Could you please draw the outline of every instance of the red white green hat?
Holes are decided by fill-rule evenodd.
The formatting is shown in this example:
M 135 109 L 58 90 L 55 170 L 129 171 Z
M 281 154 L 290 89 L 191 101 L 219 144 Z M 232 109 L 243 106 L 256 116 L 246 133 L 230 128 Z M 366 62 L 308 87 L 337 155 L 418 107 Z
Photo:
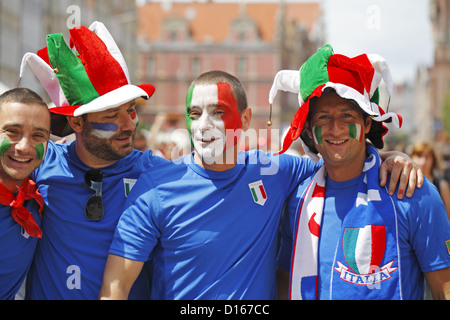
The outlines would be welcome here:
M 375 54 L 368 55 L 364 54 L 352 58 L 339 54 L 334 54 L 331 46 L 327 44 L 322 47 L 303 64 L 299 70 L 280 70 L 275 77 L 269 96 L 269 103 L 272 104 L 278 91 L 281 90 L 298 94 L 299 108 L 294 117 L 283 142 L 283 147 L 280 153 L 285 152 L 294 140 L 300 137 L 309 111 L 309 100 L 314 97 L 320 97 L 326 88 L 333 88 L 340 97 L 356 101 L 360 108 L 374 120 L 371 131 L 366 137 L 378 148 L 383 148 L 383 137 L 389 130 L 381 123 L 386 122 L 392 122 L 396 127 L 400 128 L 402 124 L 402 118 L 394 112 L 385 113 L 379 105 L 379 92 L 378 88 L 382 80 L 385 82 L 390 99 L 393 89 L 393 84 L 389 68 L 386 61 L 380 56 Z M 303 140 L 302 145 L 306 147 Z
M 87 113 L 103 111 L 108 109 L 117 107 L 132 100 L 141 97 L 147 100 L 152 96 L 155 90 L 154 86 L 148 84 L 136 85 L 131 85 L 128 69 L 121 52 L 110 33 L 102 22 L 95 22 L 88 28 L 83 26 L 70 29 L 70 48 L 65 42 L 62 33 L 52 34 L 47 35 L 47 46 L 36 53 L 26 53 L 23 58 L 20 70 L 20 77 L 22 78 L 26 64 L 30 65 L 31 69 L 49 95 L 54 105 L 49 108 L 53 115 L 60 115 L 59 120 L 63 119 L 67 116 L 79 116 Z M 65 122 L 52 127 L 53 133 L 62 136 L 69 133 L 68 127 Z M 73 52 L 71 48 L 76 48 L 77 54 Z

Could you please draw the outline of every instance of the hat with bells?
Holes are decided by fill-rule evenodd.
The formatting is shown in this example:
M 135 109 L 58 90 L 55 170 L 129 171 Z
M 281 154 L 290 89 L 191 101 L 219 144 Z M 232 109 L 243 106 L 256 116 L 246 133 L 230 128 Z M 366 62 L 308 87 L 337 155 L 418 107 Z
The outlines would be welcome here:
M 83 26 L 70 29 L 70 48 L 65 42 L 62 33 L 52 34 L 47 35 L 47 46 L 36 53 L 25 53 L 20 69 L 20 79 L 23 76 L 27 62 L 32 71 L 46 90 L 54 105 L 49 107 L 52 114 L 52 133 L 61 137 L 73 132 L 66 120 L 66 116 L 79 116 L 87 113 L 103 111 L 108 109 L 117 107 L 132 100 L 141 97 L 147 100 L 152 96 L 155 90 L 154 86 L 148 84 L 136 85 L 131 85 L 128 69 L 122 54 L 108 30 L 102 22 L 95 22 L 88 28 Z M 137 114 L 134 119 L 137 123 Z M 77 53 L 72 52 L 73 47 Z
M 311 144 L 304 141 L 302 133 L 309 110 L 309 102 L 314 97 L 320 97 L 326 88 L 332 88 L 341 98 L 354 100 L 364 112 L 373 119 L 371 131 L 366 136 L 378 149 L 383 148 L 383 136 L 389 131 L 382 122 L 392 122 L 396 127 L 400 128 L 402 124 L 402 117 L 392 112 L 386 113 L 379 105 L 379 92 L 378 87 L 382 79 L 386 83 L 389 99 L 394 88 L 389 68 L 386 62 L 381 56 L 374 54 L 367 55 L 363 54 L 352 58 L 339 54 L 334 54 L 331 46 L 327 44 L 322 47 L 305 62 L 299 70 L 281 70 L 276 75 L 269 96 L 269 102 L 271 106 L 279 89 L 280 90 L 298 94 L 299 108 L 294 117 L 284 139 L 282 149 L 279 153 L 285 152 L 293 142 L 300 137 L 304 151 L 316 161 L 317 155 L 311 152 Z

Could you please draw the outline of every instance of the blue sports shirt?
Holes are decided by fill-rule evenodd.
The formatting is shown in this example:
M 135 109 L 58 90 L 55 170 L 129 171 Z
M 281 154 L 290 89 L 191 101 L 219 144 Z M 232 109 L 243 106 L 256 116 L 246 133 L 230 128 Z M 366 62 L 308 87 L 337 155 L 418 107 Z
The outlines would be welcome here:
M 392 197 L 397 211 L 398 223 L 398 246 L 400 251 L 401 277 L 403 300 L 424 299 L 424 272 L 430 272 L 450 267 L 450 224 L 447 218 L 445 208 L 434 185 L 426 179 L 422 188 L 416 188 L 413 197 L 398 200 L 396 196 Z M 323 300 L 330 300 L 330 277 L 339 278 L 339 273 L 332 267 L 337 243 L 341 234 L 341 223 L 353 200 L 348 195 L 354 194 L 359 178 L 359 177 L 343 182 L 335 182 L 328 178 L 326 183 L 324 211 L 319 242 L 318 299 Z M 285 215 L 282 222 L 281 245 L 277 266 L 284 270 L 289 270 L 290 266 L 293 243 L 292 237 L 298 217 L 298 204 L 304 190 L 312 180 L 308 178 L 290 198 L 287 204 Z M 338 297 L 340 293 L 336 292 L 332 294 Z M 355 297 L 355 299 L 364 299 L 364 297 Z
M 117 222 L 123 212 L 126 197 L 141 173 L 145 171 L 152 171 L 155 166 L 168 161 L 154 156 L 150 150 L 144 153 L 135 150 L 129 155 L 110 166 L 101 169 L 103 176 L 102 191 L 104 215 L 100 221 L 89 221 L 85 215 L 85 204 L 94 191 L 84 185 L 85 172 L 91 169 L 80 160 L 75 151 L 75 142 L 67 144 L 56 144 L 50 142 L 44 162 L 32 175 L 37 184 L 45 202 L 42 225 L 43 237 L 39 242 L 34 261 L 27 279 L 26 299 L 67 299 L 74 300 L 98 298 L 109 248 Z M 146 281 L 138 281 L 132 292 L 132 298 L 148 300 L 149 294 Z
M 19 290 L 23 282 L 30 267 L 38 239 L 27 235 L 22 226 L 15 221 L 11 215 L 11 207 L 0 205 L 0 270 L 0 300 L 12 300 Z M 28 209 L 39 226 L 41 225 L 41 219 L 38 212 L 39 206 L 33 199 L 25 202 L 24 206 Z
M 247 152 L 239 152 L 238 163 L 234 168 L 222 172 L 208 171 L 194 163 L 192 155 L 187 156 L 177 163 L 165 164 L 152 173 L 143 173 L 129 197 L 130 206 L 121 217 L 109 253 L 140 261 L 153 260 L 152 299 L 274 299 L 276 295 L 275 273 L 278 231 L 280 217 L 285 200 L 300 182 L 315 172 L 316 167 L 310 160 L 286 155 L 274 156 L 254 150 Z

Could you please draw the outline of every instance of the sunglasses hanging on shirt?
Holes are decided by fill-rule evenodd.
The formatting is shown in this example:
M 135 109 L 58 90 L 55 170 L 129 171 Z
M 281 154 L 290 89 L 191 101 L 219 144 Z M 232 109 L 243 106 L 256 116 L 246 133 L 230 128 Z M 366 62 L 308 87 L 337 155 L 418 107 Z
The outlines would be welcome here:
M 96 193 L 89 197 L 87 201 L 85 206 L 85 210 L 86 218 L 91 221 L 99 221 L 103 216 L 102 186 L 102 172 L 98 169 L 93 169 L 86 172 L 85 177 L 85 181 L 86 185 Z

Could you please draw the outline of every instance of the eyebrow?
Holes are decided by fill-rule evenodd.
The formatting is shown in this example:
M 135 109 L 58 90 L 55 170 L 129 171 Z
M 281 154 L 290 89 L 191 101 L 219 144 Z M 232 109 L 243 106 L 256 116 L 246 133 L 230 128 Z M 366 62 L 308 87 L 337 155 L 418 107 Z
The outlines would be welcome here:
M 22 129 L 24 126 L 22 124 L 12 123 L 6 123 L 0 130 L 4 130 L 8 128 L 18 128 Z M 50 130 L 44 129 L 46 128 L 38 127 L 33 127 L 33 131 L 34 130 L 40 131 L 45 133 L 50 134 Z

